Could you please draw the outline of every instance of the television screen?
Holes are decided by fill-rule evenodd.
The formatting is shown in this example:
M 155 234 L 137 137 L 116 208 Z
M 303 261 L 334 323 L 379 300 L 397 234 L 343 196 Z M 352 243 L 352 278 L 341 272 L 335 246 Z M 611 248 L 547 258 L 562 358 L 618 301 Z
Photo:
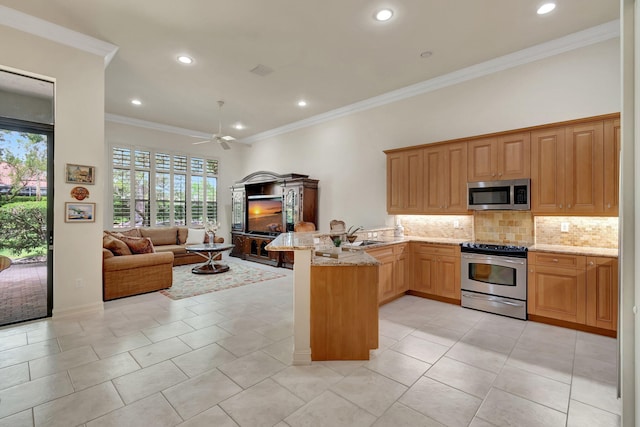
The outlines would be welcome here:
M 278 233 L 283 231 L 282 224 L 282 201 L 280 197 L 279 198 L 251 200 L 248 201 L 248 230 L 251 232 Z

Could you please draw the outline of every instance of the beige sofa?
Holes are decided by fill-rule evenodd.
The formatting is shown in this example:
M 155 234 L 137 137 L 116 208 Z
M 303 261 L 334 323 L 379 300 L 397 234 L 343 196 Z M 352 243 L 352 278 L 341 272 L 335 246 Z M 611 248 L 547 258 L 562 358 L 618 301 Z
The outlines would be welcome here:
M 119 230 L 114 233 L 124 232 L 127 236 L 149 238 L 153 245 L 155 253 L 123 254 L 103 247 L 103 300 L 109 300 L 164 289 L 172 286 L 172 266 L 204 262 L 206 259 L 196 253 L 186 253 L 188 227 L 173 227 L 164 227 L 140 228 L 128 230 Z M 225 239 L 216 237 L 216 243 L 223 243 Z

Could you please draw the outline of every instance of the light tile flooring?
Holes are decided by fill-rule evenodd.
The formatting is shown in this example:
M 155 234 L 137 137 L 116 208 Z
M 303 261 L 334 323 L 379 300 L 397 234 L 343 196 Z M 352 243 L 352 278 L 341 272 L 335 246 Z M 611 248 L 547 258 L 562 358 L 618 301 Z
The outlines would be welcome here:
M 615 340 L 576 331 L 496 316 L 408 295 L 380 308 L 380 349 L 373 351 L 371 361 L 314 362 L 311 366 L 292 366 L 292 273 L 283 278 L 177 301 L 156 293 L 106 302 L 104 314 L 29 323 L 0 329 L 0 426 L 281 426 L 546 426 L 619 426 L 621 406 L 615 395 Z

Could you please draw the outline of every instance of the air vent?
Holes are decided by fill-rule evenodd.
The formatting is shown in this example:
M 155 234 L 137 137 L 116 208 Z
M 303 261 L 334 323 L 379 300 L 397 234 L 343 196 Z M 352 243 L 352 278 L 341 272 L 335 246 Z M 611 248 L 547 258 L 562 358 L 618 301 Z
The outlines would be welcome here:
M 249 71 L 250 72 L 260 76 L 264 77 L 270 74 L 274 71 L 273 69 L 267 66 L 262 64 L 259 64 Z

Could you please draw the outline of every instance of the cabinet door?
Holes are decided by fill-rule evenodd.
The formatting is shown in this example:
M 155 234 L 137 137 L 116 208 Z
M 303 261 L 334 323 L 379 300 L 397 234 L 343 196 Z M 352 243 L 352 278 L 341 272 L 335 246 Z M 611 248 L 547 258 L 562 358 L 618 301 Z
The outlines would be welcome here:
M 394 282 L 393 291 L 395 296 L 405 293 L 408 288 L 407 284 L 409 280 L 407 276 L 407 270 L 409 266 L 409 244 L 398 244 L 393 246 L 394 256 L 395 256 L 394 275 Z
M 424 173 L 423 196 L 423 211 L 430 213 L 442 213 L 444 210 L 444 194 L 445 186 L 443 181 L 445 180 L 445 151 L 439 147 L 433 147 L 424 149 Z
M 431 294 L 436 294 L 437 268 L 437 255 L 430 253 L 416 252 L 414 256 L 414 280 L 412 286 L 412 290 Z
M 446 152 L 446 168 L 444 176 L 443 189 L 442 189 L 445 200 L 445 210 L 449 213 L 468 213 L 467 202 L 467 143 L 458 143 L 454 144 L 446 144 L 443 148 Z
M 401 212 L 403 207 L 403 200 L 402 191 L 404 191 L 403 186 L 402 177 L 404 173 L 402 161 L 403 159 L 402 153 L 393 153 L 387 155 L 387 210 L 389 213 L 396 212 Z
M 620 148 L 621 134 L 620 119 L 608 120 L 604 122 L 604 211 L 605 215 L 618 216 L 619 185 L 620 173 Z
M 468 166 L 468 179 L 470 182 L 483 181 L 492 181 L 498 179 L 497 174 L 497 164 L 498 160 L 497 143 L 497 138 L 487 138 L 468 142 L 468 155 L 469 159 Z
M 457 257 L 442 256 L 438 258 L 437 269 L 437 282 L 436 280 L 437 295 L 448 298 L 459 300 L 461 299 L 460 282 L 460 258 Z
M 603 191 L 604 177 L 603 122 L 592 123 L 567 127 L 565 135 L 565 205 L 567 214 L 598 213 L 603 212 L 603 202 L 604 198 Z
M 423 165 L 423 153 L 421 149 L 416 149 L 387 155 L 387 209 L 389 213 L 417 213 L 421 211 L 422 207 L 422 193 L 423 177 L 422 173 Z
M 497 179 L 501 180 L 530 178 L 530 133 L 526 133 L 512 134 L 499 137 L 497 141 Z
M 585 323 L 586 315 L 586 282 L 585 271 L 581 269 L 560 268 L 535 265 L 529 267 L 528 288 L 528 312 L 535 315 L 577 323 Z
M 616 258 L 594 257 L 587 257 L 587 264 L 586 325 L 617 331 L 618 313 L 618 262 Z
M 384 247 L 382 248 L 367 250 L 367 253 L 377 259 L 380 263 L 378 271 L 378 303 L 394 295 L 394 270 L 395 256 L 392 247 Z
M 565 133 L 563 128 L 556 128 L 531 132 L 531 213 L 558 213 L 564 211 L 564 200 L 565 176 L 564 172 L 565 144 Z

